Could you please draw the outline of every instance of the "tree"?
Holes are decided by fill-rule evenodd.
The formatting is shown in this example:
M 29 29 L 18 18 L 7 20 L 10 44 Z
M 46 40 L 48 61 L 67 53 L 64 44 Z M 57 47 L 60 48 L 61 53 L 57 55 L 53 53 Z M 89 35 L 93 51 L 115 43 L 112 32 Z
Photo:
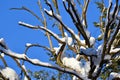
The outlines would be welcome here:
M 120 57 L 119 59 L 120 53 L 120 26 L 119 5 L 119 0 L 115 0 L 115 3 L 111 0 L 109 0 L 109 5 L 107 8 L 105 2 L 102 0 L 100 2 L 96 2 L 97 6 L 99 9 L 101 14 L 98 22 L 94 22 L 94 26 L 99 28 L 101 32 L 99 36 L 96 38 L 90 35 L 90 32 L 88 31 L 88 27 L 90 27 L 88 23 L 87 16 L 87 11 L 89 6 L 90 0 L 84 0 L 83 2 L 79 0 L 64 0 L 62 1 L 62 5 L 59 5 L 59 1 L 55 0 L 50 1 L 46 0 L 44 1 L 47 7 L 48 8 L 43 8 L 43 5 L 42 5 L 40 0 L 38 0 L 38 5 L 40 9 L 41 13 L 41 17 L 37 16 L 34 12 L 29 9 L 25 7 L 17 8 L 10 8 L 13 10 L 23 10 L 27 11 L 37 18 L 41 23 L 41 25 L 35 26 L 21 21 L 20 20 L 18 24 L 24 27 L 26 27 L 35 30 L 40 30 L 45 31 L 45 37 L 47 37 L 49 44 L 48 46 L 44 46 L 39 44 L 26 43 L 26 49 L 24 54 L 21 54 L 14 52 L 10 49 L 8 47 L 5 42 L 3 38 L 0 39 L 0 46 L 1 58 L 5 66 L 6 67 L 5 69 L 2 68 L 0 72 L 1 75 L 0 75 L 2 79 L 8 79 L 6 78 L 13 79 L 17 79 L 15 75 L 17 75 L 13 69 L 9 69 L 13 71 L 10 72 L 6 63 L 6 60 L 4 59 L 4 55 L 10 56 L 16 63 L 20 68 L 25 77 L 23 78 L 26 80 L 31 80 L 31 78 L 28 72 L 31 72 L 26 70 L 26 66 L 24 65 L 25 61 L 30 63 L 34 65 L 40 66 L 57 70 L 71 75 L 72 79 L 79 80 L 77 79 L 84 80 L 95 80 L 100 78 L 104 79 L 108 79 L 108 80 L 120 78 L 119 76 L 120 74 Z M 48 54 L 50 58 L 54 63 L 54 64 L 47 62 L 41 62 L 43 61 L 37 59 L 33 59 L 27 56 L 27 51 L 32 47 L 39 47 L 45 49 L 50 53 Z M 77 31 L 72 30 L 72 29 L 63 22 L 62 18 L 65 18 L 59 13 L 63 10 L 60 10 L 61 6 L 64 8 L 71 19 Z M 59 30 L 57 31 L 56 29 L 56 33 L 54 32 L 48 28 L 49 21 L 53 20 L 53 27 L 57 27 Z M 12 73 L 13 74 L 13 78 L 8 77 L 10 76 L 4 75 L 4 71 L 7 67 L 9 72 L 8 74 Z M 53 40 L 56 40 L 58 43 L 58 47 L 54 46 Z M 96 41 L 100 42 L 100 45 L 96 47 Z M 56 78 L 52 77 L 51 79 L 53 80 Z M 36 77 L 35 75 L 36 78 L 40 79 L 42 78 Z M 39 72 L 43 74 L 45 73 L 43 72 Z M 59 34 L 57 34 L 58 31 L 59 31 Z M 114 8 L 113 4 L 115 4 Z

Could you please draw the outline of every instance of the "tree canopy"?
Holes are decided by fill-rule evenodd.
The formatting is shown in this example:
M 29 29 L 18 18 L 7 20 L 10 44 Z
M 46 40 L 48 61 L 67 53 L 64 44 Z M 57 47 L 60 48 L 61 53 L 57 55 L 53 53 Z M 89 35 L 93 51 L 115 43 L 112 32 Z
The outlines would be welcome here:
M 63 79 L 68 80 L 66 79 L 75 80 L 94 80 L 105 79 L 107 80 L 120 79 L 120 12 L 119 14 L 120 8 L 120 4 L 119 0 L 111 1 L 113 0 L 106 1 L 102 0 L 98 1 L 95 1 L 94 4 L 96 4 L 97 10 L 99 13 L 96 18 L 98 18 L 97 21 L 93 21 L 92 25 L 91 24 L 89 20 L 88 15 L 90 15 L 95 12 L 88 13 L 89 8 L 93 3 L 91 4 L 92 0 L 83 0 L 85 1 L 77 0 L 60 0 L 62 1 L 56 0 L 38 0 L 37 4 L 38 4 L 39 9 L 40 13 L 39 17 L 34 11 L 24 6 L 20 8 L 12 8 L 9 10 L 23 10 L 28 12 L 37 19 L 40 23 L 41 24 L 32 25 L 32 23 L 27 23 L 27 21 L 19 21 L 18 23 L 20 26 L 28 28 L 34 30 L 43 32 L 44 37 L 40 37 L 46 40 L 48 44 L 47 45 L 35 43 L 26 43 L 25 50 L 22 54 L 12 51 L 8 46 L 6 41 L 5 43 L 4 37 L 0 39 L 0 59 L 2 60 L 4 68 L 2 67 L 1 66 L 0 73 L 0 78 L 3 80 L 8 80 L 6 79 L 13 80 L 23 80 L 21 79 L 28 80 L 32 80 L 33 78 L 47 80 L 57 80 L 55 79 L 62 80 Z M 41 49 L 41 48 L 45 50 L 44 52 L 49 56 L 49 61 L 47 62 L 42 61 L 41 58 L 32 58 L 32 56 L 29 56 L 27 52 L 33 47 L 37 47 Z M 21 71 L 21 72 L 19 76 L 14 69 L 10 68 L 4 56 L 8 56 L 12 58 L 18 66 Z M 39 70 L 34 72 L 26 67 L 26 62 L 27 62 L 35 66 L 44 67 L 49 69 L 49 68 L 57 71 L 58 72 L 52 71 L 54 72 L 42 70 L 40 72 Z M 95 30 L 91 26 L 93 26 L 98 29 L 100 33 L 96 33 L 97 35 L 98 36 L 90 34 L 97 31 L 92 31 Z M 42 54 L 42 50 L 38 56 Z M 33 52 L 32 55 L 34 55 Z

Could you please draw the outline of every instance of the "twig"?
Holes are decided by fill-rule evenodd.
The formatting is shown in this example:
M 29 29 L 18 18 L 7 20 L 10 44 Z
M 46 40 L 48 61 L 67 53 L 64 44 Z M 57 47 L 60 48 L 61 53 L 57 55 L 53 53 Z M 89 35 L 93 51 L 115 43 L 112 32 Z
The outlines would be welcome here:
M 85 45 L 81 43 L 81 42 L 76 36 L 73 30 L 66 26 L 62 21 L 62 20 L 59 19 L 55 14 L 56 13 L 52 13 L 52 15 L 52 16 L 51 15 L 51 14 L 49 14 L 45 9 L 45 11 L 49 16 L 54 17 L 58 22 L 60 22 L 61 25 L 74 37 L 72 38 L 76 38 L 74 39 L 79 43 L 77 44 L 81 46 L 85 46 Z M 49 5 L 50 5 L 50 4 L 49 3 Z
M 57 70 L 67 73 L 77 76 L 79 79 L 83 80 L 81 75 L 80 75 L 73 70 L 65 68 L 62 68 L 56 65 L 53 65 L 49 63 L 41 62 L 40 60 L 36 59 L 32 59 L 27 56 L 28 55 L 23 54 L 19 54 L 11 51 L 12 50 L 7 50 L 3 48 L 0 50 L 5 53 L 7 55 L 13 58 L 24 60 L 34 65 L 45 67 Z
M 19 24 L 25 27 L 33 29 L 37 29 L 38 31 L 38 29 L 43 30 L 47 32 L 53 36 L 59 43 L 63 43 L 63 42 L 59 37 L 59 36 L 50 30 L 44 27 L 40 26 L 34 26 L 23 22 L 19 22 Z
M 9 10 L 24 10 L 28 12 L 34 16 L 42 23 L 43 23 L 43 20 L 38 16 L 31 10 L 24 6 L 20 7 L 22 8 L 12 8 Z
M 30 44 L 28 47 L 27 45 L 24 53 L 26 54 L 29 48 L 34 47 L 40 47 L 45 49 L 52 53 L 53 51 L 49 48 L 48 47 L 37 44 Z
M 17 23 L 20 23 L 18 24 L 28 28 L 38 30 L 39 29 L 38 26 L 34 26 L 20 21 Z
M 117 12 L 116 8 L 118 5 L 117 5 L 118 4 L 118 0 L 116 0 L 116 7 L 114 8 L 114 12 L 113 13 L 115 13 L 116 15 L 114 15 L 114 14 L 112 15 L 112 18 L 110 17 L 111 16 L 110 11 L 112 7 L 112 1 L 110 0 L 109 4 L 108 11 L 107 11 L 107 22 L 106 22 L 106 26 L 105 26 L 104 43 L 103 43 L 102 56 L 101 56 L 101 61 L 99 65 L 99 68 L 96 74 L 96 76 L 93 78 L 96 79 L 99 75 L 102 69 L 102 67 L 104 63 L 104 58 L 107 51 L 106 50 L 107 50 L 107 48 L 108 48 L 107 43 L 108 43 L 108 39 L 109 37 L 108 37 L 108 32 L 109 32 L 110 26 L 112 25 L 117 14 L 116 14 Z M 111 41 L 110 41 L 109 48 L 111 48 Z M 115 33 L 114 35 L 116 35 L 117 31 Z M 117 28 L 119 28 L 119 26 Z M 113 38 L 112 38 L 114 40 Z M 113 16 L 114 15 L 114 16 Z M 113 37 L 113 36 L 112 36 Z M 109 51 L 108 51 L 109 52 Z
M 120 19 L 119 22 L 113 34 L 108 43 L 108 48 L 106 53 L 109 53 L 111 48 L 111 46 L 114 41 L 116 36 L 120 29 Z
M 1 54 L 2 54 L 1 52 L 0 57 L 1 58 L 3 63 L 5 66 L 6 68 L 8 66 L 6 61 Z
M 46 18 L 42 9 L 43 9 L 41 4 L 40 0 L 38 0 L 38 5 L 40 9 L 43 19 L 43 24 L 46 29 L 47 27 L 47 25 Z M 50 49 L 54 48 L 53 47 L 51 38 L 49 33 L 47 31 L 46 34 L 48 38 L 50 46 Z
M 88 7 L 90 0 L 86 0 L 88 1 L 84 1 L 84 4 L 82 12 L 82 16 L 86 27 L 89 26 L 87 24 L 86 15 Z
M 12 57 L 13 59 L 21 69 L 24 74 L 27 78 L 28 80 L 32 80 L 31 79 L 27 72 L 25 68 L 25 66 L 21 65 L 19 61 L 15 58 Z
M 85 40 L 85 41 L 88 46 L 89 47 L 90 47 L 89 36 L 87 36 L 87 33 L 85 31 L 85 26 L 84 28 L 81 22 L 80 17 L 73 3 L 74 2 L 68 1 L 68 9 L 67 12 L 69 9 L 69 14 L 73 20 L 73 22 L 78 30 L 82 35 Z M 65 9 L 67 9 L 66 6 Z M 64 5 L 65 7 L 65 2 Z M 63 0 L 63 2 L 64 2 L 64 1 Z M 73 11 L 70 11 L 71 10 Z

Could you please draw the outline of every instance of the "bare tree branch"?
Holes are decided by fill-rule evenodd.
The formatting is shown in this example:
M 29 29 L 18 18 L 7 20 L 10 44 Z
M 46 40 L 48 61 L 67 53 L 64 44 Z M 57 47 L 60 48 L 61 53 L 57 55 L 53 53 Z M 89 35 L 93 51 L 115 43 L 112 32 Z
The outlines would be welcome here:
M 6 68 L 8 66 L 6 61 L 2 55 L 1 54 L 5 54 L 3 53 L 0 54 L 0 58 L 1 58 L 4 65 Z
M 109 38 L 108 35 L 109 29 L 110 31 L 110 26 L 114 23 L 116 16 L 118 12 L 117 10 L 118 8 L 118 0 L 116 0 L 116 5 L 114 9 L 114 11 L 112 15 L 112 19 L 111 16 L 110 11 L 112 7 L 112 1 L 110 0 L 108 9 L 107 14 L 107 20 L 105 28 L 104 40 L 102 52 L 101 61 L 99 65 L 99 68 L 97 72 L 95 78 L 94 76 L 95 80 L 99 75 L 103 66 L 104 62 L 104 59 L 106 52 L 110 52 L 106 50 L 108 49 L 107 48 L 110 50 L 112 42 L 111 41 L 110 39 L 109 45 L 110 46 L 107 46 Z M 116 35 L 118 31 L 119 30 L 119 26 L 118 25 L 116 29 L 118 29 L 117 31 L 115 31 L 114 35 L 113 33 L 114 37 L 112 36 L 111 40 L 112 39 L 113 40 L 115 39 L 113 39 Z M 116 14 L 116 15 L 115 16 L 115 14 Z M 119 24 L 120 24 L 120 23 L 119 22 Z
M 59 43 L 63 43 L 63 42 L 59 37 L 59 36 L 50 30 L 44 27 L 40 26 L 34 26 L 23 22 L 19 22 L 19 24 L 25 27 L 33 29 L 38 29 L 36 30 L 40 29 L 45 31 L 52 35 Z
M 65 9 L 67 9 L 66 11 L 67 11 L 73 20 L 73 22 L 78 30 L 82 35 L 85 40 L 85 41 L 88 46 L 89 47 L 90 47 L 89 36 L 87 36 L 87 33 L 85 31 L 85 26 L 84 28 L 81 22 L 80 17 L 77 10 L 76 9 L 73 2 L 69 1 L 67 1 L 68 3 L 68 10 L 65 5 L 64 0 L 63 3 L 65 7 Z
M 17 60 L 17 59 L 12 57 L 13 59 L 21 69 L 24 74 L 27 78 L 29 80 L 31 80 L 30 76 L 28 74 L 25 68 L 25 66 L 20 64 L 19 60 Z
M 86 0 L 88 1 L 84 1 L 84 7 L 83 5 L 82 15 L 84 23 L 87 28 L 88 25 L 87 24 L 86 15 L 88 7 L 90 0 Z
M 46 29 L 47 27 L 47 23 L 46 18 L 42 9 L 43 9 L 41 4 L 40 0 L 38 0 L 38 5 L 40 8 L 41 13 L 43 18 L 43 24 Z M 51 50 L 53 48 L 52 41 L 49 33 L 47 31 L 46 34 L 48 38 Z
M 28 55 L 23 54 L 19 54 L 14 52 L 9 49 L 7 50 L 1 47 L 0 48 L 0 52 L 3 52 L 7 55 L 13 58 L 24 60 L 34 65 L 45 67 L 57 70 L 71 74 L 76 76 L 80 79 L 83 80 L 81 75 L 80 75 L 73 70 L 65 68 L 62 68 L 56 65 L 53 65 L 49 63 L 41 62 L 40 60 L 36 59 L 32 59 L 27 56 Z
M 11 8 L 11 10 L 24 10 L 28 12 L 34 16 L 42 23 L 43 23 L 43 20 L 38 16 L 31 10 L 29 9 L 24 6 L 20 7 L 22 8 Z
M 81 42 L 75 34 L 73 30 L 66 26 L 62 21 L 62 20 L 57 17 L 53 11 L 52 14 L 52 16 L 51 16 L 50 12 L 49 14 L 48 11 L 45 10 L 46 13 L 50 16 L 56 19 L 57 21 L 61 23 L 61 25 L 74 37 L 72 38 L 76 38 L 75 39 L 78 43 L 78 45 L 83 46 L 84 46 L 86 45 L 81 43 Z M 50 4 L 49 3 L 49 5 L 50 5 Z
M 116 36 L 120 29 L 120 19 L 119 22 L 115 30 L 114 31 L 114 32 L 108 43 L 108 48 L 106 53 L 109 53 L 113 42 L 114 41 Z

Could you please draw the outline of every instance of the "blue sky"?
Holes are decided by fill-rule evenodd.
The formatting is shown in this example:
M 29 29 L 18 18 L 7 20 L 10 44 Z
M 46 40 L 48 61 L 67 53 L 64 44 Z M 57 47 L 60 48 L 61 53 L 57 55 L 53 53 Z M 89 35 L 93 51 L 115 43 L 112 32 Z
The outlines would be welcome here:
M 25 49 L 25 44 L 29 42 L 30 43 L 38 43 L 43 45 L 47 45 L 48 43 L 47 39 L 44 36 L 43 32 L 39 31 L 32 30 L 18 25 L 18 21 L 23 21 L 27 23 L 29 23 L 33 25 L 41 25 L 39 21 L 33 16 L 27 12 L 26 11 L 10 10 L 10 8 L 19 8 L 23 6 L 25 6 L 33 11 L 38 15 L 40 16 L 40 13 L 39 8 L 37 4 L 37 0 L 2 0 L 0 3 L 0 38 L 4 38 L 5 40 L 5 41 L 11 50 L 12 50 L 19 53 L 23 53 Z M 88 15 L 87 16 L 89 28 L 87 28 L 91 31 L 91 35 L 93 36 L 97 36 L 99 32 L 99 31 L 98 27 L 96 30 L 93 26 L 93 21 L 99 20 L 97 19 L 96 19 L 99 14 L 99 13 L 96 7 L 95 6 L 94 2 L 92 1 L 90 4 L 88 11 Z M 46 54 L 44 50 L 39 48 L 32 48 L 28 53 L 31 58 L 38 58 L 43 61 L 48 61 L 48 60 L 45 54 Z M 71 27 L 72 29 L 76 30 L 75 27 L 73 27 L 72 23 L 68 15 L 66 19 L 66 15 L 67 15 L 62 8 L 62 7 L 59 8 L 62 10 L 63 10 L 61 13 L 63 18 L 62 18 L 64 22 L 65 23 Z M 9 61 L 6 62 L 10 65 L 9 66 L 17 70 L 19 69 L 15 63 L 12 59 L 9 60 L 9 57 L 6 57 L 7 61 L 8 59 Z M 41 67 L 30 67 L 31 65 L 29 64 L 29 68 L 30 68 L 34 70 L 41 69 Z M 51 29 L 52 29 L 50 23 L 49 23 L 48 27 Z M 54 33 L 56 30 L 53 29 Z M 60 5 L 62 5 L 61 2 Z M 18 73 L 20 72 L 18 71 L 17 71 Z M 56 45 L 55 43 L 54 45 Z

